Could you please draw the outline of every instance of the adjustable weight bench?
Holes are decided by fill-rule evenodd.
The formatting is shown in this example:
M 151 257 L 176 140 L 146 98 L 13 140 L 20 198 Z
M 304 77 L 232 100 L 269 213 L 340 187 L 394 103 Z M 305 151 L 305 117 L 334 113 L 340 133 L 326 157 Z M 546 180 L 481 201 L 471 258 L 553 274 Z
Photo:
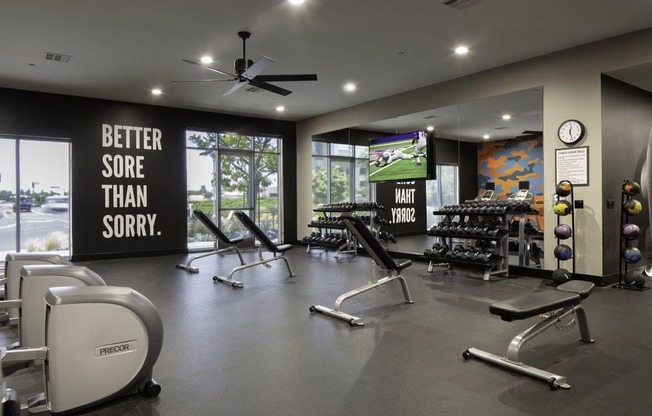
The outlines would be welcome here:
M 344 301 L 350 298 L 396 280 L 400 282 L 406 303 L 413 303 L 409 291 L 406 280 L 400 273 L 404 269 L 411 265 L 412 261 L 408 259 L 393 259 L 382 246 L 369 229 L 359 217 L 351 213 L 343 213 L 340 217 L 346 227 L 363 247 L 371 257 L 373 262 L 379 267 L 389 273 L 389 275 L 379 280 L 340 295 L 336 300 L 333 308 L 327 308 L 323 306 L 317 305 L 310 307 L 310 312 L 318 312 L 334 318 L 346 321 L 352 326 L 363 326 L 364 322 L 359 318 L 341 311 L 341 306 Z
M 590 335 L 586 313 L 581 304 L 582 300 L 586 299 L 594 289 L 594 284 L 584 281 L 570 281 L 560 285 L 554 290 L 540 292 L 490 305 L 490 313 L 500 316 L 505 321 L 521 320 L 531 317 L 542 315 L 545 319 L 516 336 L 509 344 L 506 357 L 501 357 L 475 348 L 471 348 L 463 352 L 463 357 L 467 359 L 472 357 L 548 383 L 549 387 L 554 390 L 561 388 L 567 389 L 571 386 L 566 383 L 566 377 L 529 366 L 519 361 L 519 354 L 521 346 L 553 325 L 560 329 L 564 330 L 574 323 L 574 320 L 560 328 L 562 319 L 576 312 L 580 333 L 580 340 L 586 343 L 594 343 Z
M 237 211 L 233 213 L 238 219 L 260 243 L 258 251 L 259 262 L 247 263 L 242 262 L 242 265 L 234 268 L 227 277 L 217 276 L 212 277 L 214 282 L 219 281 L 230 285 L 235 288 L 240 288 L 244 287 L 243 283 L 231 279 L 235 273 L 241 270 L 263 264 L 267 268 L 271 268 L 269 262 L 282 259 L 286 264 L 290 277 L 295 276 L 288 260 L 283 254 L 294 246 L 290 244 L 274 244 L 264 232 L 242 211 Z M 263 248 L 272 253 L 274 257 L 268 258 L 263 258 Z
M 214 244 L 214 251 L 193 257 L 185 264 L 178 264 L 174 267 L 180 268 L 192 273 L 198 273 L 199 269 L 191 266 L 192 262 L 198 259 L 213 255 L 218 255 L 223 258 L 225 252 L 231 251 L 235 251 L 240 259 L 241 265 L 245 264 L 242 256 L 237 244 L 243 241 L 243 238 L 238 237 L 238 238 L 229 239 L 215 224 L 205 213 L 199 210 L 193 210 L 193 213 L 198 220 L 212 233 L 215 239 Z M 219 243 L 222 243 L 223 248 L 219 248 Z

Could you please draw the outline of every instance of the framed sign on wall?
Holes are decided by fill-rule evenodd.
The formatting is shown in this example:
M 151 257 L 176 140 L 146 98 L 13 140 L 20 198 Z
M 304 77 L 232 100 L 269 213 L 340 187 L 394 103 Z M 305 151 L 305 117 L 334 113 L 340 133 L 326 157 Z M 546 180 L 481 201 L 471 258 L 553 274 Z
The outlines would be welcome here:
M 575 186 L 589 186 L 589 172 L 588 151 L 588 147 L 577 147 L 579 148 L 561 149 L 556 149 L 555 165 L 556 177 L 556 184 L 563 180 L 568 180 Z

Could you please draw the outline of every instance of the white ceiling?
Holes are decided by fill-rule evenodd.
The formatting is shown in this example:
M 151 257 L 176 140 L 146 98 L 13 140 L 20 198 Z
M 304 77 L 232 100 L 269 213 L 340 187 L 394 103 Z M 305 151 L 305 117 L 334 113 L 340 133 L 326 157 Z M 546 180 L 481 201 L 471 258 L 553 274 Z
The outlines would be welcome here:
M 358 126 L 356 128 L 387 133 L 400 133 L 418 130 L 431 126 L 436 130 L 436 137 L 466 141 L 477 142 L 484 140 L 483 135 L 488 133 L 490 140 L 499 140 L 510 139 L 521 136 L 528 132 L 543 132 L 543 90 L 539 87 L 509 93 L 474 101 L 439 108 Z M 512 119 L 506 120 L 502 119 L 502 115 L 510 115 Z
M 646 28 L 651 25 L 652 0 L 465 0 L 467 8 L 455 8 L 445 5 L 443 0 L 307 0 L 301 8 L 293 7 L 285 0 L 242 0 L 238 1 L 172 0 L 29 0 L 4 2 L 0 11 L 0 87 L 5 87 L 226 113 L 292 120 L 300 120 L 405 91 L 597 40 Z M 230 82 L 172 84 L 172 80 L 214 78 L 216 73 L 185 63 L 181 59 L 198 60 L 201 55 L 210 54 L 217 60 L 212 66 L 233 73 L 233 61 L 242 56 L 242 44 L 236 33 L 242 30 L 252 31 L 252 35 L 247 44 L 247 57 L 254 60 L 265 54 L 276 61 L 264 74 L 318 73 L 319 81 L 276 84 L 293 91 L 287 98 L 267 92 L 248 92 L 243 89 L 227 97 L 221 95 L 230 88 Z M 45 51 L 73 56 L 69 63 L 45 60 Z M 469 45 L 471 53 L 463 57 L 454 56 L 452 48 L 461 43 Z M 356 82 L 360 88 L 353 94 L 343 93 L 341 86 L 346 81 Z M 152 87 L 161 87 L 165 94 L 154 98 L 149 92 Z M 273 109 L 281 103 L 288 109 L 283 115 L 276 114 Z

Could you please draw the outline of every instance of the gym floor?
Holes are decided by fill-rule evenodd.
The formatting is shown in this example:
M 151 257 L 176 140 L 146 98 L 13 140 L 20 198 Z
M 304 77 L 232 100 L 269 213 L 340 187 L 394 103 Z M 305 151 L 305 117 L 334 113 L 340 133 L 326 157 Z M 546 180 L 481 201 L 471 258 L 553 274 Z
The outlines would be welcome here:
M 195 275 L 173 267 L 192 256 L 173 256 L 82 262 L 112 285 L 133 287 L 151 300 L 160 311 L 165 329 L 163 349 L 153 373 L 163 390 L 158 398 L 127 397 L 83 414 L 99 416 L 254 415 L 274 416 L 337 415 L 587 415 L 649 415 L 652 403 L 648 382 L 652 373 L 652 333 L 645 321 L 652 313 L 652 291 L 638 292 L 598 287 L 584 303 L 594 344 L 580 343 L 577 326 L 565 332 L 551 328 L 525 345 L 520 356 L 524 363 L 566 376 L 573 389 L 552 391 L 545 383 L 473 360 L 464 360 L 461 352 L 472 346 L 503 356 L 513 336 L 537 322 L 537 318 L 507 323 L 487 311 L 490 304 L 537 291 L 554 290 L 542 279 L 515 276 L 494 278 L 488 282 L 462 268 L 429 274 L 424 263 L 415 263 L 404 272 L 415 304 L 405 304 L 398 281 L 345 301 L 342 309 L 364 319 L 365 327 L 351 327 L 343 321 L 308 312 L 311 304 L 332 307 L 338 295 L 365 284 L 371 273 L 370 259 L 362 256 L 333 258 L 333 252 L 305 251 L 305 247 L 297 246 L 287 254 L 297 277 L 289 278 L 283 261 L 274 261 L 270 270 L 259 266 L 236 273 L 235 278 L 246 285 L 242 290 L 211 281 L 214 274 L 226 275 L 238 262 L 234 255 L 204 258 L 192 264 L 201 270 Z M 6 377 L 7 385 L 19 393 L 22 401 L 42 389 L 39 371 L 30 369 Z M 4 344 L 13 334 L 6 328 L 0 330 Z M 244 260 L 254 261 L 256 252 L 247 252 Z

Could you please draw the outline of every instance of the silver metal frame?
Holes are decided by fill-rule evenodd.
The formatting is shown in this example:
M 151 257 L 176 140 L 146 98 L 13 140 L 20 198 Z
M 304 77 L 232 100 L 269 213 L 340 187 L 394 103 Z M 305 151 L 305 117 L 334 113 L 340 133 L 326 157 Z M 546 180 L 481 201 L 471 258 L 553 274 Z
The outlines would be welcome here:
M 578 304 L 575 306 L 569 306 L 552 312 L 542 321 L 517 335 L 509 344 L 506 357 L 501 357 L 475 348 L 471 348 L 463 352 L 464 359 L 473 357 L 489 363 L 548 383 L 549 387 L 554 390 L 559 388 L 568 389 L 571 387 L 567 382 L 566 377 L 533 367 L 527 365 L 519 360 L 519 353 L 521 348 L 525 343 L 552 326 L 558 324 L 566 317 L 576 312 L 580 333 L 580 340 L 587 343 L 593 343 L 594 341 L 590 335 L 586 313 L 582 306 Z
M 348 322 L 352 326 L 364 326 L 364 322 L 358 317 L 342 312 L 341 307 L 343 302 L 348 299 L 393 281 L 398 280 L 401 285 L 405 300 L 405 303 L 413 304 L 405 278 L 396 271 L 391 271 L 390 275 L 361 287 L 347 292 L 339 296 L 336 300 L 333 309 L 318 305 L 309 307 L 311 312 L 318 312 L 328 316 Z
M 274 252 L 272 258 L 263 258 L 263 246 L 261 245 L 258 250 L 259 261 L 252 263 L 244 263 L 241 258 L 242 265 L 234 268 L 227 277 L 223 277 L 217 275 L 213 277 L 213 280 L 228 284 L 235 288 L 242 288 L 244 287 L 243 283 L 232 279 L 233 275 L 238 271 L 263 264 L 267 268 L 271 268 L 269 262 L 282 259 L 285 263 L 289 273 L 290 277 L 294 277 L 295 275 L 287 258 L 284 255 L 278 256 Z M 237 254 L 240 254 L 239 249 Z
M 193 273 L 198 273 L 199 269 L 191 266 L 192 262 L 198 259 L 214 255 L 219 255 L 220 257 L 224 257 L 224 253 L 230 251 L 235 251 L 239 258 L 241 265 L 245 265 L 243 258 L 239 249 L 235 244 L 230 245 L 227 247 L 220 249 L 218 247 L 218 240 L 216 239 L 214 243 L 214 250 L 208 253 L 202 254 L 191 258 L 187 263 L 183 264 L 177 264 L 176 267 L 187 271 Z

